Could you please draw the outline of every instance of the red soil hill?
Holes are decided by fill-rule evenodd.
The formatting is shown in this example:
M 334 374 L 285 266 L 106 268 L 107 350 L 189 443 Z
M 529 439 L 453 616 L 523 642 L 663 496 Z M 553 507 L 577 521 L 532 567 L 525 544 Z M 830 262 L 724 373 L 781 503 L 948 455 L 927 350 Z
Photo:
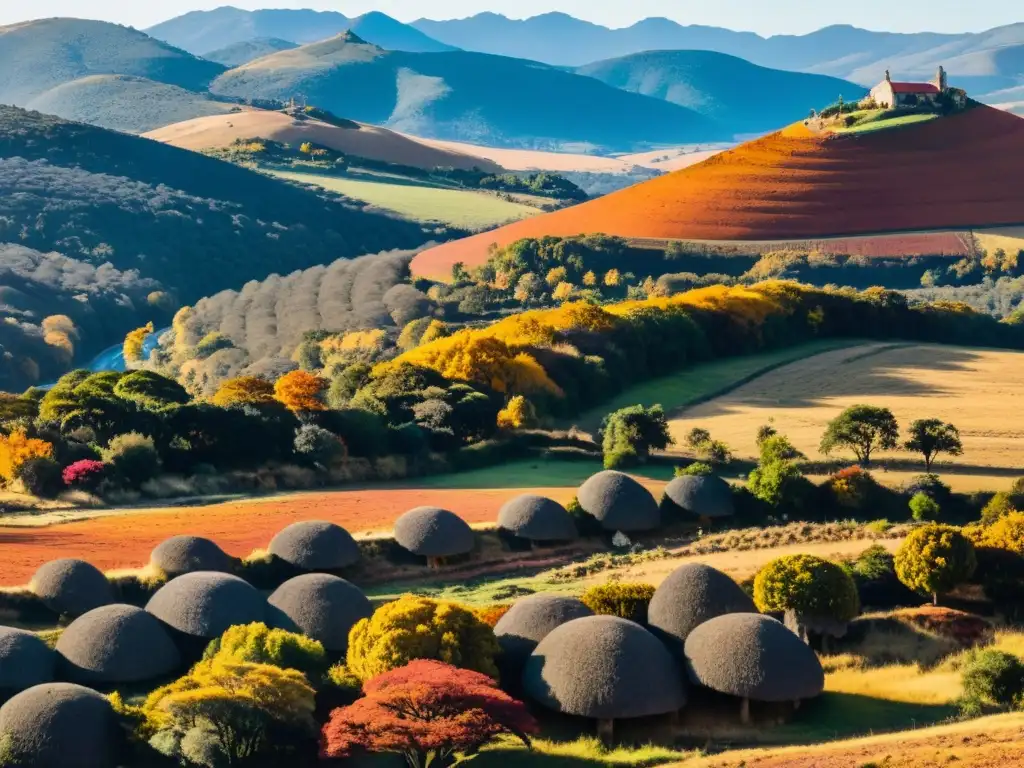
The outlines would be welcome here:
M 816 134 L 801 123 L 715 156 L 700 164 L 575 207 L 521 221 L 499 229 L 428 250 L 415 259 L 411 268 L 419 275 L 446 276 L 456 261 L 471 266 L 485 262 L 489 244 L 505 245 L 525 237 L 562 236 L 597 233 L 633 238 L 714 241 L 781 241 L 896 232 L 961 229 L 1024 223 L 1024 119 L 980 104 L 967 111 L 920 124 L 858 135 Z

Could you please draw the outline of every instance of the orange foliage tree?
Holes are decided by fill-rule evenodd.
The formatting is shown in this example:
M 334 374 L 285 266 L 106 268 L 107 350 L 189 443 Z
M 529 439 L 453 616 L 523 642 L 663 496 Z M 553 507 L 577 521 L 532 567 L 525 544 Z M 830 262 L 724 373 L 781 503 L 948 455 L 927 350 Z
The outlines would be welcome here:
M 329 382 L 319 377 L 306 371 L 296 370 L 285 375 L 277 381 L 274 388 L 275 398 L 291 411 L 296 412 L 309 412 L 327 410 L 322 398 Z
M 482 673 L 458 668 L 433 660 L 417 660 L 404 667 L 382 674 L 363 685 L 364 696 L 349 707 L 334 709 L 322 731 L 321 755 L 327 758 L 345 758 L 361 751 L 401 754 L 411 768 L 452 766 L 472 755 L 489 742 L 508 734 L 530 746 L 529 736 L 537 732 L 537 724 L 524 705 L 499 689 L 494 681 Z
M 225 380 L 211 399 L 212 404 L 222 407 L 228 407 L 236 405 L 267 405 L 275 400 L 275 389 L 273 384 L 261 378 L 249 376 L 244 376 Z
M 0 477 L 9 482 L 15 479 L 21 466 L 30 460 L 38 458 L 53 458 L 54 448 L 52 444 L 41 439 L 29 438 L 23 430 L 15 430 L 8 436 L 0 435 Z

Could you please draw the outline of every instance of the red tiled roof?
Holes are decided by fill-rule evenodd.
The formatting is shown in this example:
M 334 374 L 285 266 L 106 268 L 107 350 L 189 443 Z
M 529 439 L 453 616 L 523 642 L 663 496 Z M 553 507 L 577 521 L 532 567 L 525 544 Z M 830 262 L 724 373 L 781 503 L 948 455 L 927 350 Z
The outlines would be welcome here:
M 935 84 L 929 83 L 897 82 L 891 82 L 893 93 L 936 94 L 940 91 Z

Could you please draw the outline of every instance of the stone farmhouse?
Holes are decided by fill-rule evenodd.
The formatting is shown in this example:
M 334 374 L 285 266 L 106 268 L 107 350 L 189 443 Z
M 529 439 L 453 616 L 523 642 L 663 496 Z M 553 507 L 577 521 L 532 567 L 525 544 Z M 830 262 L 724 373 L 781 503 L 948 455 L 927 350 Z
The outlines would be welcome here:
M 961 89 L 949 87 L 946 70 L 940 66 L 935 78 L 929 82 L 896 82 L 892 80 L 890 72 L 887 70 L 883 81 L 872 89 L 867 101 L 873 101 L 878 108 L 921 107 L 940 107 L 943 95 L 951 100 L 955 108 L 962 109 L 966 104 L 966 92 Z

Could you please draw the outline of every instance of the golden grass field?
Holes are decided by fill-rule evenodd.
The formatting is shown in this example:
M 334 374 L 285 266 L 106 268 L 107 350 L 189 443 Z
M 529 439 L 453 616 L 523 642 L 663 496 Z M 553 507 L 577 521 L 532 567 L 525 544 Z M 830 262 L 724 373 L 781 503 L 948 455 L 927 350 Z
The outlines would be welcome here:
M 1015 477 L 1024 474 L 1024 411 L 1014 405 L 1024 397 L 1024 353 L 932 345 L 871 343 L 821 354 L 774 370 L 723 396 L 676 414 L 671 420 L 671 433 L 680 443 L 692 427 L 708 428 L 715 439 L 724 440 L 739 457 L 756 457 L 756 428 L 769 422 L 812 459 L 821 458 L 817 446 L 828 422 L 850 405 L 861 403 L 890 407 L 904 429 L 915 419 L 936 417 L 954 423 L 961 431 L 965 453 L 960 457 L 942 457 L 935 469 L 959 491 L 1007 489 Z M 918 472 L 911 466 L 907 472 L 879 472 L 879 479 L 891 485 Z M 892 453 L 876 457 L 907 462 L 919 458 L 907 453 Z

